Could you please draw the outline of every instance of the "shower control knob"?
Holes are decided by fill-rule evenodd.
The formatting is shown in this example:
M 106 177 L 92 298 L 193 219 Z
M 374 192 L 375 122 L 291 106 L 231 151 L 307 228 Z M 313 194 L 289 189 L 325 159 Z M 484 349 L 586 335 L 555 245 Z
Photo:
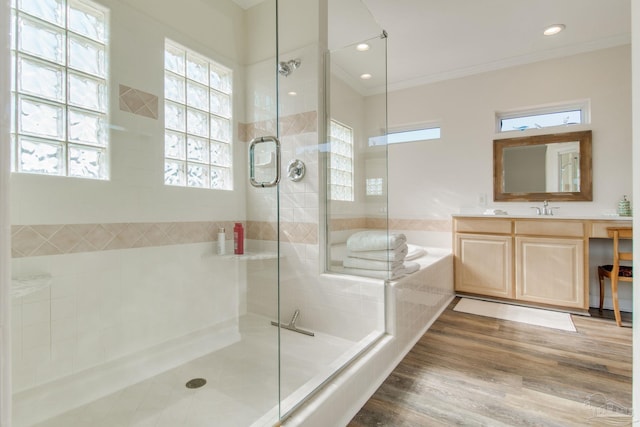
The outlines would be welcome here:
M 296 182 L 300 181 L 304 177 L 306 170 L 305 163 L 298 159 L 294 159 L 289 162 L 287 168 L 287 174 L 290 180 Z

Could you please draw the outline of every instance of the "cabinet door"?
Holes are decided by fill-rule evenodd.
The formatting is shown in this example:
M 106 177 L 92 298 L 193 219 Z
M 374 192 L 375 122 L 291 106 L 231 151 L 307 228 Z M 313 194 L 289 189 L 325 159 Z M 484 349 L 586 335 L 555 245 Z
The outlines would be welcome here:
M 559 306 L 581 308 L 587 308 L 585 304 L 584 261 L 584 243 L 582 239 L 522 237 L 516 236 L 516 299 Z
M 458 291 L 507 298 L 513 298 L 512 283 L 512 236 L 490 235 L 456 234 L 455 264 L 455 290 Z

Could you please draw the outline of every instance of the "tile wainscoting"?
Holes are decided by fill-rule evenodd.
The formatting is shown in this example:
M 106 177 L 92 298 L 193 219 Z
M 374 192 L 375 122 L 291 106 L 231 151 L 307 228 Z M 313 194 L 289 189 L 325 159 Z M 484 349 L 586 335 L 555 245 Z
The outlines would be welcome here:
M 236 221 L 219 221 L 217 222 L 178 222 L 130 223 L 66 224 L 40 225 L 15 225 L 11 227 L 12 239 L 12 257 L 17 258 L 112 250 L 211 242 L 216 242 L 219 228 L 224 227 L 227 231 L 226 236 L 227 240 L 233 239 L 233 227 Z M 292 243 L 318 244 L 318 225 L 311 223 L 281 223 L 280 230 L 281 240 Z M 245 237 L 251 240 L 276 240 L 276 223 L 265 221 L 249 221 L 243 224 L 246 228 Z
M 177 222 L 131 223 L 67 224 L 32 225 L 15 225 L 11 226 L 12 240 L 12 257 L 16 258 L 123 249 L 209 242 L 216 242 L 219 228 L 224 227 L 227 231 L 227 240 L 233 239 L 232 231 L 235 221 L 213 221 L 211 222 Z M 280 226 L 280 236 L 282 241 L 292 243 L 318 244 L 319 227 L 316 223 L 282 222 Z M 423 220 L 389 219 L 390 230 L 448 231 L 451 226 L 449 220 Z M 386 229 L 386 220 L 377 218 L 363 218 L 332 219 L 330 226 L 331 231 L 338 231 L 360 229 Z M 246 230 L 246 239 L 253 240 L 276 241 L 277 223 L 268 221 L 249 221 L 244 223 Z
M 388 218 L 389 230 L 407 230 L 430 231 L 442 231 L 447 232 L 451 230 L 451 219 L 410 219 Z M 342 218 L 332 219 L 330 225 L 330 231 L 339 231 L 359 229 L 387 229 L 387 219 L 381 218 L 357 217 L 359 218 Z

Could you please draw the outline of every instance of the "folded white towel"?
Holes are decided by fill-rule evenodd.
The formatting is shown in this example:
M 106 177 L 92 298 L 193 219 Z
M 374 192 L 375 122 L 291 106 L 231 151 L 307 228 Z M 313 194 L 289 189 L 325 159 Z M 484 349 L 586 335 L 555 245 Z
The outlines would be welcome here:
M 395 280 L 405 275 L 403 267 L 391 271 L 375 270 L 362 269 L 352 268 L 343 268 L 342 271 L 343 273 L 348 274 L 359 276 L 383 279 Z
M 419 270 L 420 268 L 420 264 L 410 261 L 405 261 L 404 263 L 403 274 L 410 274 L 415 272 Z
M 403 276 L 417 272 L 420 268 L 420 264 L 416 262 L 408 261 L 398 264 L 400 265 L 389 270 L 376 270 L 360 268 L 350 268 L 345 266 L 342 270 L 343 273 L 366 277 L 378 278 L 381 279 L 396 280 L 402 278 Z
M 365 259 L 359 258 L 347 257 L 343 262 L 343 266 L 349 268 L 354 268 L 376 270 L 392 270 L 403 267 L 402 261 L 384 261 Z
M 347 243 L 348 250 L 353 251 L 393 250 L 404 244 L 406 244 L 406 236 L 401 233 L 388 233 L 385 231 L 363 231 L 355 233 L 348 238 Z
M 408 244 L 408 252 L 405 258 L 405 261 L 412 260 L 413 260 L 427 254 L 427 250 L 422 247 L 416 245 Z
M 394 249 L 388 250 L 357 251 L 348 250 L 347 255 L 351 257 L 371 260 L 386 261 L 400 261 L 404 260 L 408 253 L 408 247 L 406 243 L 401 245 Z

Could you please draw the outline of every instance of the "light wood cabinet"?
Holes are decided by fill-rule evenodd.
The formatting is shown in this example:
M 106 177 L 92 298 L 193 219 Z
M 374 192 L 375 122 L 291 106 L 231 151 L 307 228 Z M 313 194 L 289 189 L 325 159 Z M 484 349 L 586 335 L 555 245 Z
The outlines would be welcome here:
M 610 220 L 606 221 L 592 221 L 590 225 L 590 238 L 610 238 L 608 235 L 607 228 L 612 227 L 628 227 L 632 226 L 632 221 L 628 220 L 624 221 L 616 220 Z
M 511 236 L 495 235 L 463 234 L 457 234 L 456 246 L 458 250 L 455 259 L 456 276 L 455 281 L 455 287 L 458 291 L 483 294 L 483 295 L 509 298 L 513 298 L 512 285 L 512 240 Z
M 523 237 L 515 236 L 515 261 L 516 267 L 515 290 L 515 298 L 522 301 L 576 308 L 588 308 L 585 291 L 584 262 L 585 264 L 584 240 L 575 238 Z
M 519 301 L 524 303 L 562 307 L 569 309 L 588 310 L 589 306 L 589 238 L 606 238 L 606 228 L 629 222 L 621 220 L 596 219 L 522 218 L 470 216 L 458 216 L 453 219 L 455 268 L 455 288 L 457 292 Z

